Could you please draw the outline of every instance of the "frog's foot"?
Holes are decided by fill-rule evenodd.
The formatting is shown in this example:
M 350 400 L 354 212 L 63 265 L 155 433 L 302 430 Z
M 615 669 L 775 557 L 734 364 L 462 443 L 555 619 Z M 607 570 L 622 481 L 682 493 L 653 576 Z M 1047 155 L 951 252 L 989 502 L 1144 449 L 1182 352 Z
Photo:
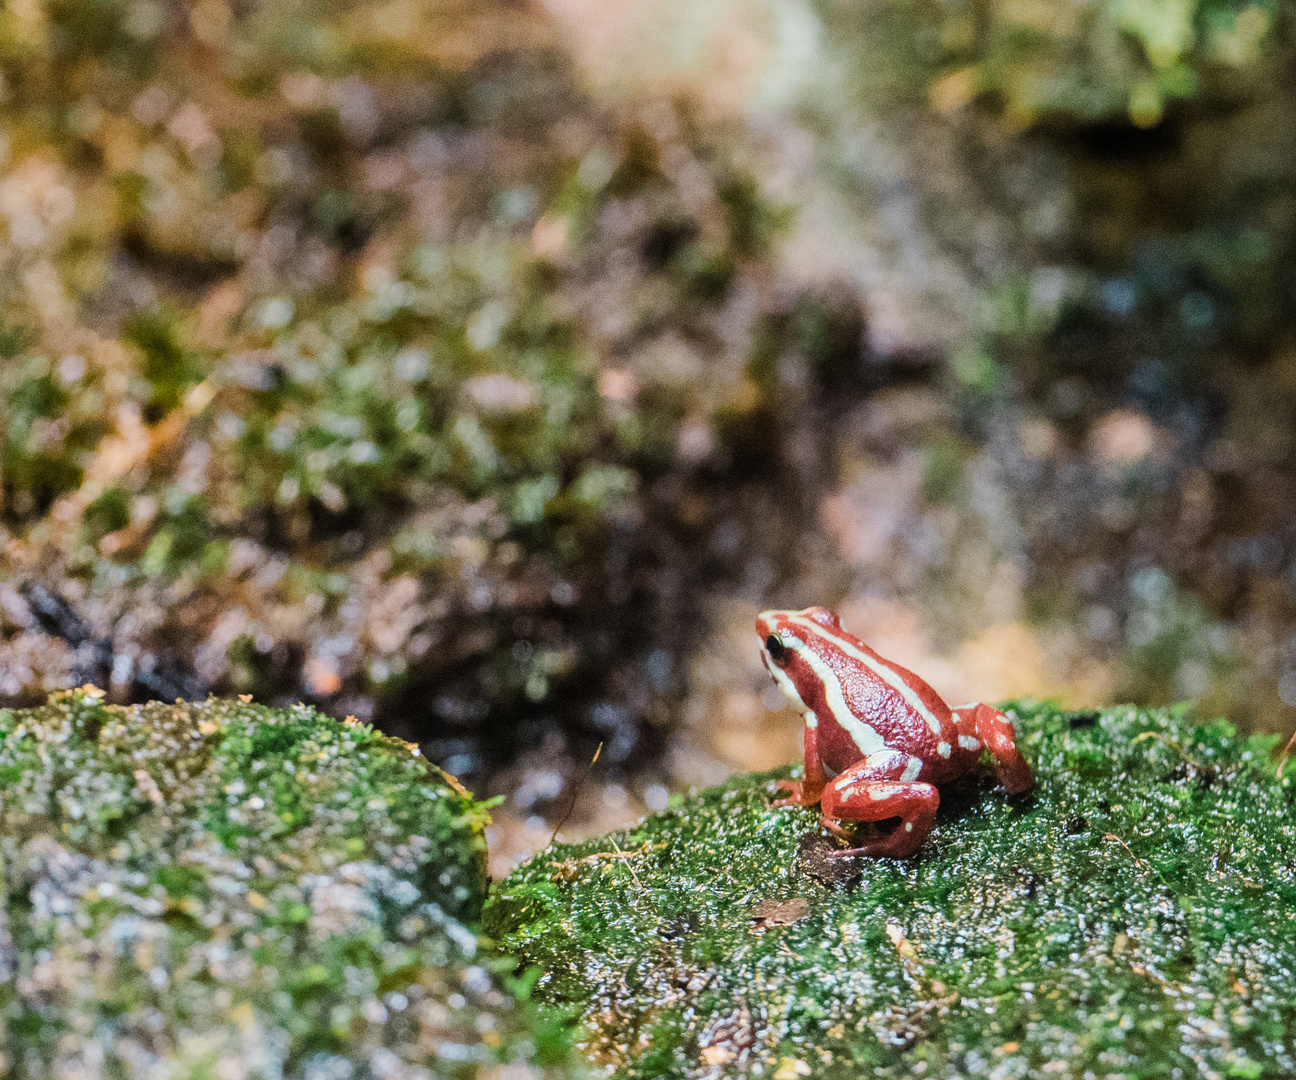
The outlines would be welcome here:
M 844 841 L 850 843 L 854 838 L 854 834 L 843 826 L 838 822 L 826 816 L 821 814 L 820 825 L 822 827 Z
M 824 781 L 821 771 L 817 773 L 811 769 L 810 775 L 800 781 L 780 780 L 776 782 L 778 787 L 788 791 L 789 795 L 785 798 L 775 800 L 772 805 L 776 807 L 792 805 L 803 806 L 814 806 L 820 802 L 824 789 Z
M 1011 721 L 1006 715 L 990 706 L 980 703 L 974 703 L 953 709 L 960 734 L 960 744 L 973 748 L 978 742 L 989 749 L 995 760 L 996 771 L 1000 781 L 1009 794 L 1018 794 L 1032 788 L 1034 783 L 1032 770 L 1015 745 L 1015 731 Z
M 780 780 L 776 782 L 777 789 L 788 790 L 789 796 L 775 800 L 770 804 L 775 807 L 794 805 L 800 806 L 809 805 L 806 801 L 803 783 L 799 781 L 787 780 Z
M 851 822 L 870 822 L 899 817 L 901 822 L 893 831 L 864 845 L 832 852 L 829 857 L 859 856 L 907 858 L 916 852 L 934 826 L 939 800 L 938 790 L 930 783 L 872 779 L 860 776 L 855 769 L 848 769 L 827 786 L 822 799 L 822 812 L 825 818 Z

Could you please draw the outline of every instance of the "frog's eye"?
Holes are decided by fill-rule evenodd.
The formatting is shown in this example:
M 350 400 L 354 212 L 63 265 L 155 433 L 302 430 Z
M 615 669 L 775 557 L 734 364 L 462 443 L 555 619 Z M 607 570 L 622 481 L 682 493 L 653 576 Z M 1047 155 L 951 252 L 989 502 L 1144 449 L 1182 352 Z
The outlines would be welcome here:
M 788 650 L 778 636 L 772 634 L 767 637 L 764 644 L 766 650 L 772 659 L 777 663 L 781 663 L 785 656 Z

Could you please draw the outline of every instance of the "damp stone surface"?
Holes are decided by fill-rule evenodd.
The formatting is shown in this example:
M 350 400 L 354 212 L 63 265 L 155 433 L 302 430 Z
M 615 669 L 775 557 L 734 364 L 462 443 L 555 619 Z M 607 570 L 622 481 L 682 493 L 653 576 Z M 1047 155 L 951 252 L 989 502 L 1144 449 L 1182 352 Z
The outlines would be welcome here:
M 744 776 L 685 800 L 627 830 L 581 844 L 548 849 L 502 883 L 487 908 L 486 927 L 541 972 L 535 994 L 581 1020 L 579 1040 L 589 1058 L 619 1077 L 988 1077 L 993 1078 L 1272 1077 L 1296 1075 L 1296 855 L 1292 771 L 1280 776 L 1273 738 L 1242 737 L 1224 720 L 1198 725 L 1185 709 L 1066 712 L 1021 702 L 1013 709 L 1022 748 L 1037 772 L 1034 793 L 1010 800 L 997 790 L 990 770 L 943 791 L 938 826 L 913 860 L 827 860 L 814 811 L 772 807 L 779 772 Z
M 42 709 L 0 710 L 0 1076 L 244 1080 L 456 1077 L 537 1080 L 566 1053 L 560 1029 L 535 1020 L 510 965 L 484 953 L 476 932 L 485 890 L 485 807 L 409 745 L 358 723 L 332 720 L 304 706 L 270 709 L 235 700 L 115 708 L 91 687 L 55 695 Z

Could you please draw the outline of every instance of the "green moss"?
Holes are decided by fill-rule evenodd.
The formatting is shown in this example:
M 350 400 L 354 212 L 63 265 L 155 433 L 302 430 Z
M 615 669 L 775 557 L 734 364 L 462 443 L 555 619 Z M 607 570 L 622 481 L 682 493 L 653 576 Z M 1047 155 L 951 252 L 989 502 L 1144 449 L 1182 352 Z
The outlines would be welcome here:
M 1171 105 L 1196 98 L 1227 103 L 1241 87 L 1261 86 L 1274 52 L 1286 46 L 1279 28 L 1290 11 L 1275 0 L 1241 3 L 1230 0 L 1185 0 L 1171 4 L 1148 0 L 1126 0 L 1060 10 L 1023 4 L 1003 4 L 984 8 L 968 1 L 934 5 L 919 1 L 893 5 L 818 5 L 841 33 L 862 38 L 867 52 L 866 18 L 884 21 L 884 63 L 910 62 L 895 83 L 914 94 L 925 80 L 933 106 L 950 111 L 980 95 L 1022 126 L 1033 123 L 1131 122 L 1143 128 L 1157 125 Z
M 340 723 L 301 705 L 277 710 L 232 701 L 120 708 L 104 705 L 97 691 L 59 693 L 42 709 L 0 712 L 0 882 L 0 1047 L 6 1072 L 20 1062 L 23 1076 L 69 1075 L 93 1063 L 115 1076 L 208 1076 L 216 1063 L 249 1077 L 369 1074 L 430 1067 L 439 1076 L 476 1076 L 499 1061 L 544 1062 L 525 1009 L 499 980 L 499 961 L 481 956 L 473 928 L 484 894 L 485 808 L 407 745 L 354 722 Z M 561 1061 L 564 1044 L 549 1037 L 544 1054 Z
M 0 397 L 4 402 L 0 424 L 0 494 L 5 500 L 0 512 L 11 523 L 45 512 L 54 501 L 81 483 L 83 451 L 99 442 L 107 427 L 92 388 L 79 400 L 74 400 L 51 371 L 47 357 L 35 356 L 8 360 L 0 369 Z
M 149 386 L 149 420 L 156 421 L 176 407 L 186 389 L 199 378 L 197 365 L 186 349 L 174 319 L 160 310 L 139 314 L 130 319 L 124 328 L 123 339 L 138 348 L 144 356 L 139 371 Z
M 974 1075 L 1275 1076 L 1293 1073 L 1296 1018 L 1296 851 L 1293 847 L 1291 776 L 1276 779 L 1270 739 L 1240 737 L 1224 720 L 1196 727 L 1183 710 L 1143 711 L 1128 707 L 1077 715 L 1038 705 L 1018 705 L 1019 743 L 1038 771 L 1036 792 L 1018 801 L 1004 798 L 988 770 L 944 792 L 938 825 L 916 859 L 861 861 L 836 884 L 824 878 L 846 866 L 815 859 L 819 831 L 812 811 L 771 807 L 776 773 L 739 778 L 613 836 L 548 851 L 512 875 L 488 906 L 487 926 L 545 972 L 536 991 L 552 1004 L 579 1009 L 587 1026 L 587 1051 L 623 1076 L 677 1076 L 714 1064 L 731 1073 L 839 1076 Z M 798 899 L 809 904 L 779 908 L 764 929 L 752 917 L 757 903 Z

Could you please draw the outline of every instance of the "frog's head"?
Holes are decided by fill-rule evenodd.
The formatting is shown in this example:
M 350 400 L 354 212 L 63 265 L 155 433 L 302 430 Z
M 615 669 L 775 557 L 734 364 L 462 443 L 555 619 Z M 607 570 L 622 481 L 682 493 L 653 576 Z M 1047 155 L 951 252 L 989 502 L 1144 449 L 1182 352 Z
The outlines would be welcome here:
M 806 701 L 813 696 L 812 688 L 823 684 L 818 671 L 822 666 L 815 661 L 831 647 L 816 631 L 816 625 L 835 633 L 842 629 L 837 615 L 821 607 L 811 607 L 801 611 L 769 610 L 763 612 L 756 618 L 756 629 L 761 641 L 762 660 L 775 682 L 793 704 L 802 709 L 807 708 Z

